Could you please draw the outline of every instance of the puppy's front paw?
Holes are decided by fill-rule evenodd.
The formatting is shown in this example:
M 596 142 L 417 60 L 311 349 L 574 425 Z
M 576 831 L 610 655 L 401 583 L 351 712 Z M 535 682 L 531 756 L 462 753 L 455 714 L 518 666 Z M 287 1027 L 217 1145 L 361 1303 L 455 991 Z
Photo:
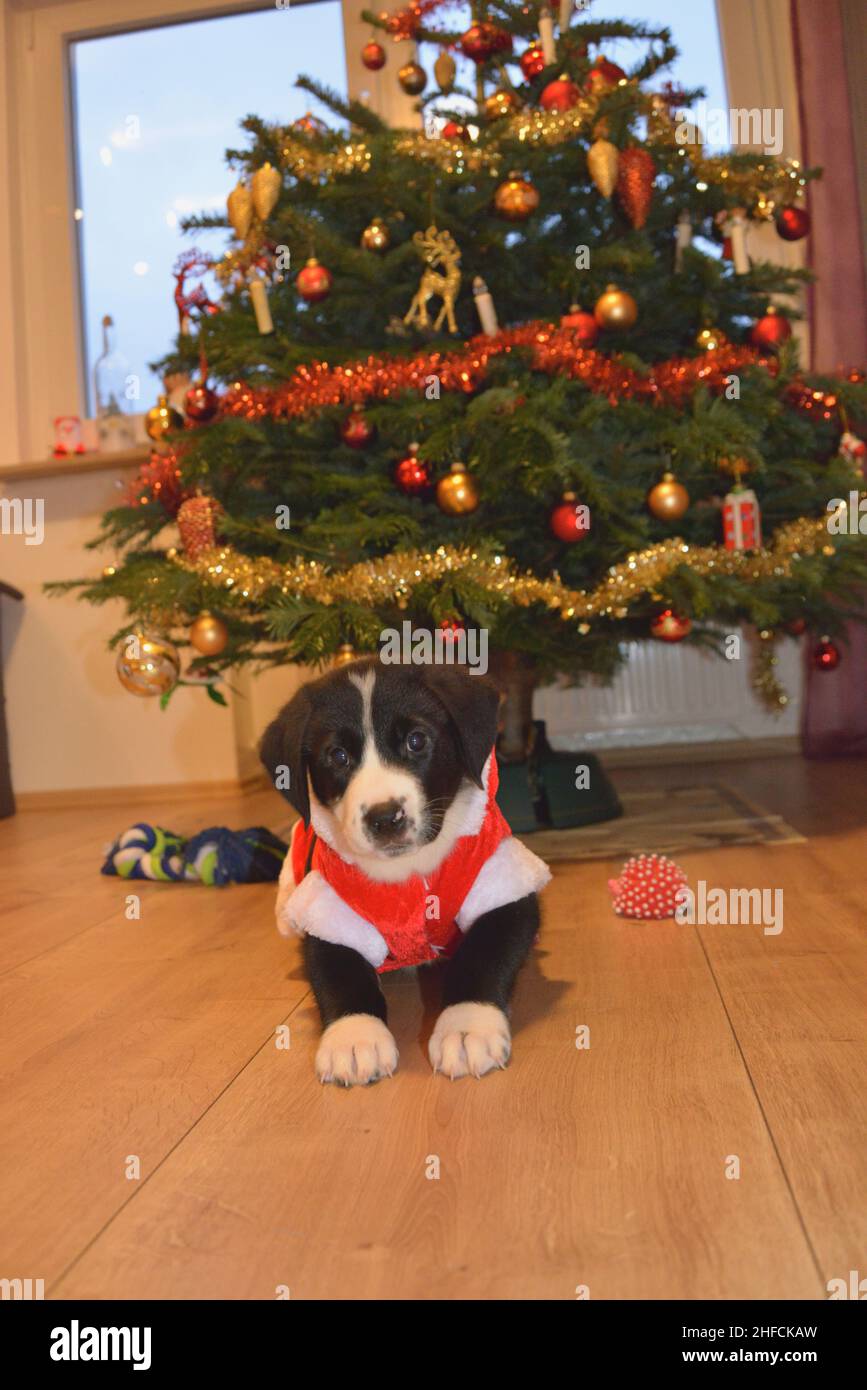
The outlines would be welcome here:
M 341 1017 L 329 1026 L 322 1035 L 315 1061 L 315 1069 L 321 1083 L 332 1082 L 345 1086 L 373 1084 L 384 1076 L 391 1076 L 398 1065 L 398 1053 L 394 1038 L 385 1024 L 377 1017 L 365 1014 L 355 1014 Z
M 434 1071 L 441 1071 L 453 1080 L 468 1075 L 479 1078 L 494 1069 L 505 1067 L 509 1059 L 511 1046 L 510 1028 L 505 1014 L 496 1006 L 471 1002 L 465 1002 L 447 1007 L 439 1016 L 429 1043 L 429 1058 Z

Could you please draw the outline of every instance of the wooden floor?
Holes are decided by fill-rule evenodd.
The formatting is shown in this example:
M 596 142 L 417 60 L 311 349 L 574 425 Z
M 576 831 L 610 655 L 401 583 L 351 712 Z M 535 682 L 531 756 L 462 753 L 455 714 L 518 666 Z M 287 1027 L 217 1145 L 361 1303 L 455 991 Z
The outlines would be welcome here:
M 683 859 L 690 877 L 720 887 L 783 887 L 786 925 L 778 937 L 749 926 L 634 925 L 612 916 L 606 883 L 616 864 L 560 866 L 547 893 L 544 932 L 515 996 L 513 1065 L 479 1082 L 431 1076 L 424 1048 L 436 1011 L 432 976 L 388 978 L 386 988 L 402 1061 L 396 1077 L 368 1090 L 342 1091 L 317 1085 L 311 1068 L 318 1023 L 297 953 L 272 928 L 272 886 L 211 890 L 194 886 L 129 885 L 97 875 L 101 846 L 142 812 L 138 807 L 26 813 L 0 824 L 0 1277 L 44 1278 L 48 1298 L 274 1298 L 287 1288 L 294 1299 L 573 1299 L 581 1285 L 595 1298 L 826 1298 L 826 1281 L 864 1268 L 866 1237 L 864 864 L 867 860 L 867 767 L 861 764 L 812 765 L 793 759 L 616 772 L 620 787 L 724 779 L 810 836 L 807 844 L 706 852 Z M 148 817 L 185 832 L 219 821 L 235 826 L 286 821 L 282 804 L 271 792 L 200 806 L 148 808 Z M 125 919 L 125 894 L 141 892 L 141 921 Z M 575 1048 L 576 1028 L 590 1027 L 590 1049 Z M 290 1026 L 290 1048 L 275 1045 L 281 1025 Z

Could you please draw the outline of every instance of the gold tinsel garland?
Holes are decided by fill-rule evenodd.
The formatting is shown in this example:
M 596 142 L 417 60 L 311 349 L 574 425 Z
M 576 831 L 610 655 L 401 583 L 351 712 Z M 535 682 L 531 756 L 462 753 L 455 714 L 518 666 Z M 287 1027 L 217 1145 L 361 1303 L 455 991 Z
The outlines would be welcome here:
M 319 151 L 303 140 L 284 135 L 281 143 L 280 160 L 281 167 L 299 178 L 310 180 L 328 180 L 337 175 L 358 171 L 364 173 L 370 170 L 372 157 L 369 147 L 361 140 L 349 140 L 338 149 L 328 152 Z
M 393 603 L 404 609 L 418 585 L 459 577 L 522 608 L 539 604 L 557 612 L 564 621 L 575 621 L 581 634 L 588 632 L 590 618 L 626 619 L 631 602 L 648 594 L 656 598 L 665 579 L 682 566 L 699 575 L 737 576 L 748 581 L 789 577 L 801 556 L 833 553 L 826 517 L 817 520 L 801 518 L 778 529 L 771 546 L 752 552 L 729 551 L 719 546 L 693 546 L 677 538 L 656 544 L 609 568 L 607 577 L 592 591 L 576 590 L 564 585 L 556 574 L 549 580 L 516 571 L 508 557 L 480 553 L 470 547 L 438 547 L 434 552 L 409 551 L 358 563 L 343 571 L 334 571 L 314 560 L 283 565 L 267 557 L 250 558 L 227 546 L 205 551 L 195 561 L 178 553 L 174 562 L 244 601 L 256 602 L 269 592 L 309 597 L 325 605 L 349 601 L 371 607 Z

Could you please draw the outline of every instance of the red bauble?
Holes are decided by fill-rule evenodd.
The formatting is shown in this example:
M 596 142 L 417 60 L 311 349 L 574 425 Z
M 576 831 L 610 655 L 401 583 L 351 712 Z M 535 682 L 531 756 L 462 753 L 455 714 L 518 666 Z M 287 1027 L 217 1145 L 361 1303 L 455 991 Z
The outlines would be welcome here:
M 357 449 L 362 449 L 368 446 L 374 439 L 376 435 L 376 428 L 367 418 L 360 407 L 355 407 L 340 425 L 340 432 L 343 442 L 350 447 Z
M 639 229 L 645 225 L 652 198 L 652 189 L 656 171 L 654 162 L 647 150 L 637 146 L 632 146 L 621 151 L 618 162 L 617 195 L 633 226 Z
M 396 464 L 394 472 L 395 481 L 400 490 L 410 496 L 419 495 L 429 488 L 431 480 L 430 468 L 426 461 L 418 457 L 418 444 L 412 443 L 409 447 L 408 455 L 402 459 Z
M 465 56 L 478 64 L 483 64 L 496 53 L 511 53 L 512 43 L 511 34 L 490 23 L 481 22 L 474 24 L 465 32 L 460 41 L 460 47 Z
M 219 405 L 219 399 L 215 391 L 202 382 L 190 386 L 184 397 L 184 409 L 188 418 L 197 423 L 204 423 L 212 419 L 218 411 Z
M 811 663 L 815 670 L 822 671 L 831 671 L 837 668 L 841 659 L 840 649 L 827 637 L 823 637 L 814 647 L 811 653 Z
M 785 624 L 785 629 L 788 634 L 795 637 L 803 635 L 807 628 L 807 622 L 803 617 L 799 617 L 790 621 Z
M 589 510 L 578 502 L 574 492 L 563 493 L 562 501 L 550 512 L 549 523 L 551 531 L 559 540 L 570 544 L 580 541 L 590 532 Z
M 597 59 L 587 77 L 587 86 L 589 91 L 600 96 L 617 86 L 620 81 L 626 79 L 626 74 L 624 70 L 600 55 Z
M 296 286 L 301 297 L 312 304 L 326 298 L 330 292 L 333 281 L 331 273 L 314 258 L 310 258 L 299 273 L 296 279 Z
M 560 322 L 561 327 L 567 328 L 574 334 L 578 346 L 585 348 L 592 348 L 598 336 L 599 327 L 593 314 L 582 309 L 576 305 L 571 305 L 568 313 L 562 316 Z
M 441 133 L 442 138 L 449 139 L 458 139 L 464 141 L 469 140 L 469 133 L 466 127 L 453 121 L 449 120 L 443 127 Z
M 521 55 L 519 59 L 519 64 L 525 79 L 531 81 L 543 71 L 546 65 L 544 54 L 538 40 L 533 40 L 528 47 Z
M 780 237 L 787 241 L 797 241 L 808 235 L 811 225 L 810 215 L 805 208 L 791 206 L 781 209 L 776 218 L 776 228 Z
M 558 78 L 546 85 L 541 94 L 540 103 L 543 108 L 550 111 L 565 111 L 573 108 L 578 104 L 581 95 L 580 90 L 569 78 L 565 73 Z
M 681 642 L 687 635 L 691 628 L 690 618 L 676 614 L 672 609 L 665 609 L 652 620 L 651 627 L 651 633 L 653 637 L 659 640 L 671 643 Z
M 776 348 L 791 336 L 792 330 L 791 325 L 787 318 L 771 305 L 764 316 L 755 323 L 750 334 L 750 341 L 756 346 L 761 348 L 772 349 Z
M 361 58 L 364 66 L 371 71 L 378 71 L 386 65 L 386 53 L 383 47 L 376 40 L 371 40 L 362 48 Z
M 626 860 L 619 878 L 607 881 L 612 897 L 614 910 L 617 915 L 646 920 L 664 920 L 674 917 L 678 902 L 677 892 L 688 884 L 686 874 L 674 861 L 663 855 L 652 854 L 648 856 L 642 854 Z

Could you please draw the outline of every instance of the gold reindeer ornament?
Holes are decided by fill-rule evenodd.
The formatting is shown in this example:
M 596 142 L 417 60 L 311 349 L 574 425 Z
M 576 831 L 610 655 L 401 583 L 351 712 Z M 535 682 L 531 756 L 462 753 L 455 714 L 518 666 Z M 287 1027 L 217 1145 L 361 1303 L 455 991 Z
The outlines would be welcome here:
M 427 302 L 435 295 L 441 296 L 442 304 L 432 329 L 437 332 L 446 318 L 449 332 L 457 334 L 458 330 L 454 314 L 454 306 L 462 278 L 459 266 L 461 253 L 450 232 L 437 230 L 434 225 L 423 232 L 416 232 L 413 238 L 427 264 L 422 273 L 418 289 L 403 320 L 406 325 L 416 324 L 420 328 L 431 327 Z

